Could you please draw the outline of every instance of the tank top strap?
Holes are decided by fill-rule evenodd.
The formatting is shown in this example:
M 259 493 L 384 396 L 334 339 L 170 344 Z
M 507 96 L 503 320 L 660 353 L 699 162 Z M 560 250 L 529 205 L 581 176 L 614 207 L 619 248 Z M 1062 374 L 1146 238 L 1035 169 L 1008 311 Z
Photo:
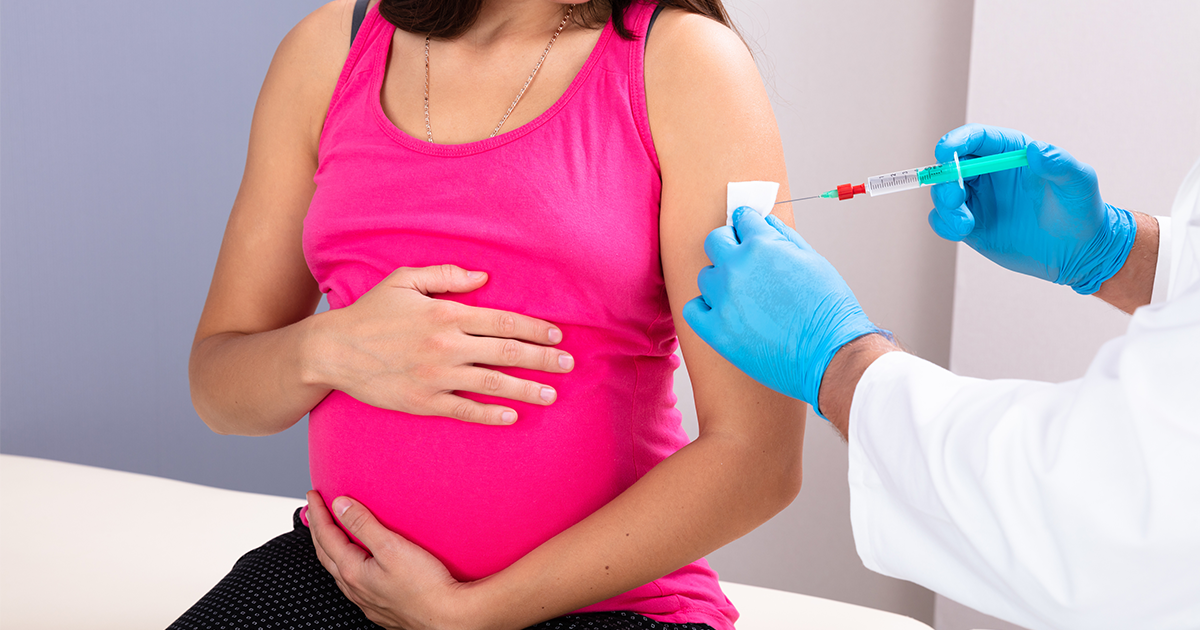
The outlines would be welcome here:
M 636 0 L 627 9 L 624 16 L 624 21 L 628 29 L 636 38 L 631 42 L 618 37 L 613 37 L 623 45 L 613 46 L 617 49 L 623 48 L 628 60 L 628 71 L 630 91 L 629 95 L 631 108 L 637 130 L 647 153 L 657 171 L 661 170 L 651 133 L 646 102 L 644 65 L 647 31 L 658 3 L 645 0 Z
M 657 2 L 653 0 L 635 0 L 626 9 L 624 17 L 625 24 L 629 31 L 635 35 L 636 40 L 644 43 L 646 34 L 653 17 L 655 10 L 660 8 Z
M 369 79 L 371 70 L 379 63 L 385 63 L 393 31 L 392 25 L 381 16 L 377 4 L 367 10 L 355 34 L 347 58 L 332 95 L 327 119 L 332 115 L 348 89 L 350 84 L 359 79 Z

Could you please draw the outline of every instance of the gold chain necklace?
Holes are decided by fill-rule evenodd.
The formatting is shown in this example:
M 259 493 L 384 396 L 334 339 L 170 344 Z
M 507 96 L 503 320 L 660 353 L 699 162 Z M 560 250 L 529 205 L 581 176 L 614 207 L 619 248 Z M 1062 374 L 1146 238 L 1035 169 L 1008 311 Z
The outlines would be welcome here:
M 489 137 L 495 137 L 503 126 L 519 102 L 536 75 L 551 49 L 557 38 L 561 33 L 572 15 L 574 5 L 568 4 L 563 17 L 558 27 L 528 78 L 514 100 Z M 430 144 L 434 142 L 429 115 L 429 91 L 430 73 L 429 56 L 430 38 L 427 34 L 425 42 L 425 69 L 424 106 L 425 126 L 427 133 L 427 140 Z

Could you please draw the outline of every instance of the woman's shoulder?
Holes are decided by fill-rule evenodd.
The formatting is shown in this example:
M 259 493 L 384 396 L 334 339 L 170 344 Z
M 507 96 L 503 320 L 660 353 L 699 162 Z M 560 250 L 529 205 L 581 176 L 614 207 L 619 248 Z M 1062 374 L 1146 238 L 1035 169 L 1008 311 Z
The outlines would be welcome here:
M 652 67 L 674 74 L 678 72 L 694 72 L 702 75 L 715 72 L 721 74 L 739 74 L 750 71 L 757 75 L 757 70 L 746 45 L 733 29 L 709 17 L 675 8 L 665 8 L 654 23 L 646 45 L 646 63 L 648 70 Z
M 319 40 L 329 39 L 329 45 L 338 45 L 344 49 L 349 49 L 351 42 L 350 37 L 352 29 L 354 10 L 358 0 L 333 0 L 323 5 L 308 15 L 297 25 L 296 30 L 300 36 L 312 38 L 308 43 L 317 44 Z M 368 9 L 374 8 L 379 4 L 380 0 L 368 0 Z
M 308 65 L 312 71 L 328 73 L 332 67 L 335 82 L 350 49 L 353 14 L 356 0 L 332 0 L 303 18 L 284 38 L 277 50 L 273 64 L 279 62 L 292 62 L 288 66 Z M 370 6 L 376 5 L 379 0 L 371 0 Z
M 355 0 L 333 0 L 310 13 L 290 30 L 277 47 L 261 91 L 257 112 L 304 135 L 308 144 L 315 148 L 333 93 L 350 50 L 350 38 Z M 371 5 L 377 4 L 378 0 L 372 0 Z
M 710 136 L 714 126 L 736 128 L 757 123 L 762 114 L 770 112 L 769 105 L 763 109 L 766 98 L 764 86 L 753 57 L 747 46 L 733 29 L 708 17 L 675 9 L 665 9 L 653 26 L 646 43 L 645 86 L 651 129 L 659 149 L 660 160 L 671 153 L 668 143 L 673 139 L 688 138 L 697 139 Z M 689 151 L 698 148 L 687 143 Z M 698 135 L 697 130 L 709 130 Z
M 646 42 L 645 65 L 645 82 L 648 102 L 652 110 L 657 103 L 660 110 L 693 109 L 687 105 L 697 99 L 704 99 L 723 92 L 762 88 L 762 81 L 753 57 L 745 43 L 733 29 L 708 17 L 672 8 L 664 9 L 654 24 Z

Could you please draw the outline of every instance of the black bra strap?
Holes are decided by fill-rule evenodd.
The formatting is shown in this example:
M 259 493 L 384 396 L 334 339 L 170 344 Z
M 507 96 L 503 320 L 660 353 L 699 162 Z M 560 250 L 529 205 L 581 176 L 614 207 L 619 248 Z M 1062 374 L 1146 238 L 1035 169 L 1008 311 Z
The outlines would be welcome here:
M 353 13 L 351 35 L 350 41 L 352 45 L 360 27 L 364 20 L 369 2 L 369 0 L 356 0 L 356 2 Z
M 648 24 L 646 33 L 644 39 L 644 46 L 648 44 L 648 38 L 649 34 L 660 14 L 667 6 L 659 3 L 655 9 Z

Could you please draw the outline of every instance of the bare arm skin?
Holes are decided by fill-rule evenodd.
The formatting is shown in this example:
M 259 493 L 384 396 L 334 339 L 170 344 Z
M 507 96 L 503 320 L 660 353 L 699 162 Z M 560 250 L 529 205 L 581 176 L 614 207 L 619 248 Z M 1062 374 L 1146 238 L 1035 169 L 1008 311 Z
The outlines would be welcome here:
M 381 528 L 364 506 L 343 498 L 333 502 L 342 523 L 371 549 L 371 558 L 348 542 L 314 493 L 310 493 L 310 516 L 319 556 L 347 594 L 377 623 L 391 628 L 521 628 L 611 597 L 658 578 L 743 535 L 786 507 L 800 490 L 804 420 L 802 403 L 764 388 L 728 363 L 694 335 L 681 316 L 682 305 L 699 294 L 695 278 L 707 262 L 702 243 L 709 231 L 724 223 L 726 182 L 740 180 L 772 180 L 782 183 L 781 196 L 788 193 L 781 141 L 765 90 L 746 47 L 730 30 L 703 17 L 666 10 L 656 24 L 647 53 L 646 76 L 650 117 L 664 182 L 660 224 L 662 262 L 674 318 L 695 393 L 700 426 L 699 438 L 664 461 L 612 502 L 499 573 L 476 582 L 459 584 L 420 548 Z M 791 220 L 789 207 L 779 206 L 785 220 Z
M 880 335 L 867 335 L 843 346 L 832 359 L 824 375 L 819 396 L 823 412 L 845 440 L 848 435 L 849 414 L 854 392 L 864 372 L 878 358 L 889 352 L 901 350 L 895 344 Z M 1121 270 L 1101 286 L 1095 296 L 1128 313 L 1132 313 L 1136 308 L 1150 303 L 1159 251 L 1159 228 L 1156 218 L 1140 213 L 1133 213 L 1138 226 L 1135 242 Z
M 289 33 L 277 50 L 256 105 L 245 172 L 229 221 L 191 353 L 189 373 L 193 402 L 201 418 L 216 432 L 262 436 L 289 428 L 335 388 L 373 405 L 424 415 L 440 415 L 472 421 L 500 424 L 516 421 L 515 411 L 502 405 L 482 405 L 451 394 L 452 390 L 473 391 L 544 405 L 553 402 L 554 390 L 473 365 L 513 365 L 554 372 L 568 372 L 574 364 L 568 354 L 533 344 L 552 345 L 561 341 L 561 333 L 549 323 L 515 314 L 474 308 L 428 298 L 425 294 L 479 289 L 488 279 L 451 266 L 398 270 L 349 308 L 313 315 L 321 296 L 300 248 L 303 222 L 313 195 L 319 138 L 331 95 L 347 56 L 353 0 L 337 0 L 312 13 Z
M 234 203 L 195 340 L 189 367 L 193 401 L 200 415 L 215 432 L 257 435 L 275 433 L 292 425 L 328 393 L 328 389 L 301 379 L 313 335 L 312 316 L 321 295 L 304 261 L 300 246 L 302 222 L 315 189 L 312 178 L 316 168 L 317 141 L 323 122 L 323 111 L 336 83 L 338 56 L 327 52 L 338 47 L 337 30 L 326 25 L 339 17 L 328 5 L 301 22 L 279 45 L 256 105 L 243 181 Z

